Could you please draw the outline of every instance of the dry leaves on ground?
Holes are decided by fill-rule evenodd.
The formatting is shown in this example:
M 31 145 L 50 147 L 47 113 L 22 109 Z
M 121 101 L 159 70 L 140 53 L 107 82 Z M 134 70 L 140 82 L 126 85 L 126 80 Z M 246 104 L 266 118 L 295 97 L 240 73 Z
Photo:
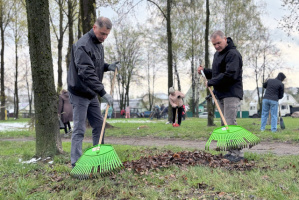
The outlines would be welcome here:
M 231 162 L 224 158 L 222 154 L 218 155 L 213 155 L 209 153 L 202 151 L 194 151 L 192 152 L 188 151 L 184 151 L 175 153 L 168 151 L 160 155 L 152 156 L 142 157 L 138 160 L 131 161 L 127 161 L 123 163 L 124 167 L 128 169 L 128 170 L 132 170 L 138 173 L 143 173 L 155 169 L 167 168 L 173 165 L 182 166 L 180 167 L 188 166 L 192 166 L 201 165 L 208 166 L 212 168 L 225 168 L 229 170 L 237 170 L 241 171 L 250 170 L 256 165 L 254 161 L 249 162 L 245 159 L 240 161 L 236 163 Z

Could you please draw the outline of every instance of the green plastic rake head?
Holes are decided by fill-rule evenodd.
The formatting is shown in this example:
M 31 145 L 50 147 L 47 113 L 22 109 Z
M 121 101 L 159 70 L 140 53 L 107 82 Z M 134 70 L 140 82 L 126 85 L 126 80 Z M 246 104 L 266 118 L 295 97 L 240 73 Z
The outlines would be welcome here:
M 114 149 L 111 145 L 110 145 L 99 144 L 92 147 L 88 148 L 76 163 L 75 167 L 74 167 L 70 173 L 73 177 L 80 179 L 86 179 L 96 177 L 99 175 L 103 176 L 111 174 L 112 172 L 120 170 L 123 166 L 122 163 L 119 158 Z
M 241 127 L 242 126 L 233 125 L 229 125 L 227 126 L 223 126 L 216 129 L 215 129 L 207 142 L 204 149 L 209 150 L 210 145 L 213 140 L 217 141 L 217 148 L 223 151 L 233 149 L 242 149 L 248 147 L 248 144 L 250 147 L 259 143 L 260 139 L 256 136 L 247 130 Z

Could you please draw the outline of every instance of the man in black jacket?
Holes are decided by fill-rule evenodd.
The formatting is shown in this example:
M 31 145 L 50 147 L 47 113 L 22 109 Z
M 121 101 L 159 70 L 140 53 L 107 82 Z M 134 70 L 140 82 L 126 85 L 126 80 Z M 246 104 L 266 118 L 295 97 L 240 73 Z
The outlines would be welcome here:
M 263 87 L 267 89 L 263 98 L 262 105 L 261 127 L 261 131 L 264 131 L 265 129 L 269 113 L 270 110 L 271 112 L 271 131 L 276 133 L 277 129 L 277 122 L 278 104 L 278 100 L 283 98 L 284 92 L 284 85 L 282 82 L 287 77 L 282 73 L 280 72 L 276 78 L 267 80 L 263 85 Z
M 236 125 L 237 110 L 243 97 L 242 70 L 243 63 L 241 55 L 234 44 L 232 39 L 230 37 L 226 37 L 223 32 L 218 30 L 213 33 L 210 38 L 213 45 L 216 50 L 213 61 L 212 69 L 206 69 L 201 66 L 198 67 L 198 72 L 200 75 L 202 70 L 203 70 L 208 80 L 206 84 L 214 87 L 214 93 L 218 100 L 220 108 L 228 125 Z M 229 151 L 226 156 L 231 157 L 236 161 L 240 160 L 243 155 L 239 149 Z M 221 122 L 222 126 L 224 125 L 222 120 Z
M 71 150 L 71 163 L 73 167 L 82 154 L 82 142 L 86 128 L 85 123 L 87 118 L 92 128 L 93 145 L 98 144 L 103 123 L 103 119 L 98 98 L 98 94 L 111 106 L 113 102 L 112 96 L 107 93 L 106 92 L 102 83 L 103 73 L 107 71 L 114 71 L 118 66 L 118 62 L 111 64 L 110 65 L 104 62 L 104 52 L 102 44 L 110 33 L 112 26 L 110 19 L 103 17 L 99 17 L 90 31 L 82 36 L 72 48 L 71 59 L 67 76 L 68 90 L 70 94 L 70 100 L 73 106 L 73 120 L 74 124 L 72 137 Z M 104 143 L 104 138 L 101 142 Z

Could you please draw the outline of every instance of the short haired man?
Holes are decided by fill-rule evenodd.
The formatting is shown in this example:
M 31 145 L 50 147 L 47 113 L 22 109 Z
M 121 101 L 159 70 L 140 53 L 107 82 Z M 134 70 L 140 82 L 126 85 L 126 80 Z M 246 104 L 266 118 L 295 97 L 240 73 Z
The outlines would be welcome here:
M 207 69 L 200 66 L 198 68 L 198 72 L 200 75 L 202 70 L 203 70 L 208 80 L 206 84 L 214 87 L 214 93 L 218 100 L 220 108 L 228 125 L 236 125 L 237 110 L 243 97 L 242 70 L 243 63 L 241 55 L 234 44 L 232 39 L 230 37 L 226 37 L 222 31 L 218 30 L 213 33 L 210 37 L 210 39 L 216 51 L 213 61 L 212 69 Z M 234 161 L 238 161 L 242 159 L 243 155 L 239 148 L 235 150 L 230 150 L 226 156 L 229 160 Z M 224 125 L 221 120 L 222 127 Z
M 104 72 L 109 71 L 114 71 L 118 66 L 118 62 L 111 64 L 110 65 L 104 62 L 104 50 L 102 44 L 108 36 L 111 30 L 112 26 L 110 19 L 103 17 L 99 17 L 94 24 L 90 31 L 82 36 L 72 47 L 71 60 L 69 67 L 67 79 L 68 86 L 68 90 L 70 94 L 70 100 L 73 106 L 73 118 L 74 124 L 71 142 L 71 163 L 73 167 L 82 154 L 82 143 L 86 127 L 85 123 L 87 118 L 92 128 L 92 133 L 93 145 L 98 144 L 103 123 L 103 119 L 98 98 L 99 94 L 111 106 L 113 102 L 112 96 L 106 93 L 102 81 Z M 102 144 L 105 142 L 103 137 Z

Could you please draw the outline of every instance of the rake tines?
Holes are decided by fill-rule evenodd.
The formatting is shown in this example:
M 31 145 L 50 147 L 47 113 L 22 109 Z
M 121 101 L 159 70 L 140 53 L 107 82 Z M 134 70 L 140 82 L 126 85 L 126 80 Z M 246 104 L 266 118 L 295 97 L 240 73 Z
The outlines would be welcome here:
M 72 176 L 81 179 L 85 179 L 97 177 L 98 175 L 102 176 L 106 176 L 118 171 L 123 167 L 122 163 L 115 151 L 113 147 L 110 145 L 97 145 L 95 146 L 90 148 L 86 150 L 79 160 L 77 162 L 75 166 L 70 173 Z M 95 151 L 94 150 L 94 149 L 99 147 L 99 149 Z
M 256 136 L 247 130 L 241 127 L 242 126 L 233 125 L 230 125 L 226 126 L 215 129 L 205 145 L 205 149 L 208 150 L 210 145 L 213 140 L 217 141 L 217 149 L 224 151 L 226 150 L 235 149 L 241 149 L 249 147 L 247 146 L 251 147 L 259 143 L 260 139 Z

